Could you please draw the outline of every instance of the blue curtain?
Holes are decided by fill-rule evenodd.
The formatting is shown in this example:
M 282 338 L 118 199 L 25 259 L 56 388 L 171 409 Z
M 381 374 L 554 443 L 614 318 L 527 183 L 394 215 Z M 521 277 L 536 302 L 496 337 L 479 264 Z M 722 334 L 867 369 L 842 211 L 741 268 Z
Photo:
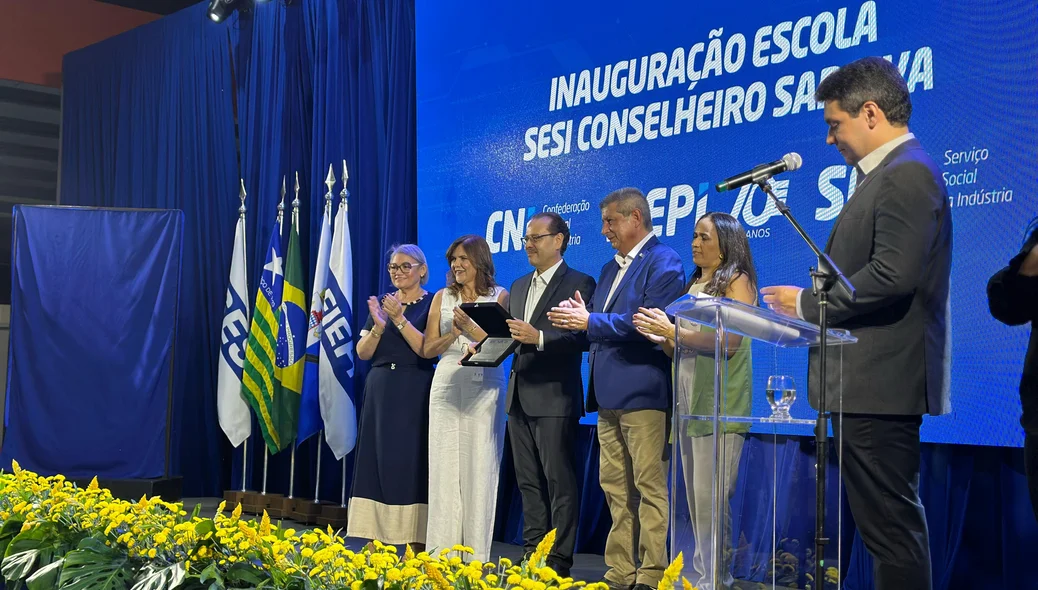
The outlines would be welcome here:
M 64 60 L 64 88 L 60 203 L 70 205 L 178 209 L 184 212 L 184 242 L 180 308 L 175 347 L 172 471 L 183 475 L 185 496 L 219 495 L 227 480 L 220 462 L 228 446 L 217 424 L 215 393 L 219 337 L 238 200 L 238 170 L 235 147 L 231 73 L 227 30 L 209 24 L 203 4 L 67 55 Z
M 6 467 L 15 459 L 24 467 L 45 475 L 63 474 L 71 478 L 158 478 L 167 474 L 167 420 L 172 393 L 170 377 L 182 260 L 183 217 L 180 211 L 139 211 L 15 206 L 14 211 L 11 337 L 5 438 L 0 463 Z
M 265 3 L 228 21 L 234 59 L 243 175 L 247 187 L 253 187 L 249 223 L 253 268 L 249 288 L 254 290 L 264 243 L 255 236 L 270 236 L 282 177 L 288 175 L 287 222 L 295 172 L 299 173 L 301 209 L 300 233 L 310 282 L 319 236 L 316 230 L 323 211 L 326 177 L 331 163 L 337 182 L 333 193 L 336 204 L 342 187 L 342 161 L 346 160 L 349 172 L 349 216 L 354 252 L 354 334 L 365 321 L 363 300 L 386 289 L 385 253 L 393 243 L 417 241 L 415 128 L 414 9 L 413 2 L 392 2 L 308 0 L 294 4 Z M 312 498 L 315 484 L 317 447 L 324 439 L 314 436 L 297 449 L 294 495 Z M 341 493 L 342 467 L 323 445 L 320 498 L 338 502 Z M 269 458 L 268 491 L 287 493 L 290 455 L 286 452 Z M 249 462 L 247 478 L 253 490 L 262 485 L 259 459 Z M 355 374 L 355 389 L 359 398 L 368 366 L 361 364 Z M 232 482 L 240 482 L 241 456 L 235 452 Z M 257 436 L 249 441 L 251 457 L 264 453 Z M 347 483 L 352 481 L 352 456 L 346 457 Z

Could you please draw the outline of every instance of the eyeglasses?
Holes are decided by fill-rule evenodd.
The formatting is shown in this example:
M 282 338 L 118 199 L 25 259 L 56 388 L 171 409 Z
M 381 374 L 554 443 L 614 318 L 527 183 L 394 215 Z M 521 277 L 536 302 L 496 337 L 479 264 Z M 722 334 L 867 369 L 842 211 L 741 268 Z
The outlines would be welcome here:
M 557 235 L 562 232 L 552 232 L 538 235 L 528 236 L 524 236 L 520 238 L 521 241 L 524 246 L 531 242 L 535 242 L 545 237 Z
M 406 262 L 398 265 L 390 263 L 391 264 L 387 264 L 387 271 L 392 274 L 392 273 L 401 272 L 405 274 L 410 273 L 412 269 L 419 265 L 414 265 Z

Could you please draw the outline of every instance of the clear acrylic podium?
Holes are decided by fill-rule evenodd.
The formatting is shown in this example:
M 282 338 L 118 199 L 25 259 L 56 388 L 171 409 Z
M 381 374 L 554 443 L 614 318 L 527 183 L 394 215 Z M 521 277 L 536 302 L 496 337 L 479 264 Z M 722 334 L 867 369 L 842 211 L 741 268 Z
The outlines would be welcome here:
M 815 585 L 816 494 L 815 397 L 807 401 L 808 388 L 817 396 L 817 382 L 808 383 L 806 349 L 819 347 L 819 329 L 815 325 L 726 298 L 684 296 L 665 310 L 675 318 L 673 449 L 671 467 L 670 540 L 671 560 L 683 553 L 683 573 L 698 590 L 729 588 L 840 588 L 842 489 L 840 474 L 841 447 L 830 440 L 826 470 L 825 537 L 829 539 L 823 555 L 826 583 Z M 830 329 L 827 334 L 827 410 L 838 420 L 842 397 L 841 345 L 857 341 L 848 331 Z

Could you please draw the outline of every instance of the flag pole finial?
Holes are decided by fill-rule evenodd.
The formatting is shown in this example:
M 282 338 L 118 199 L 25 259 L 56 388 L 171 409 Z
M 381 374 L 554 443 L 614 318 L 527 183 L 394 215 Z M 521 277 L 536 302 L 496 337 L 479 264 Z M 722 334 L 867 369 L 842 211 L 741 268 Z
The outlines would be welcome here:
M 326 206 L 331 204 L 332 199 L 334 194 L 333 190 L 336 180 L 334 172 L 333 164 L 330 164 L 328 174 L 326 178 L 325 183 L 327 187 L 327 191 L 325 197 Z
M 245 200 L 247 195 L 244 183 L 244 179 L 240 179 L 240 191 L 239 196 L 241 204 L 240 203 L 239 212 L 243 217 L 246 212 Z
M 297 170 L 295 173 L 294 196 L 292 203 L 293 208 L 296 209 L 300 208 L 301 202 L 299 198 L 300 190 L 299 175 Z
M 279 215 L 283 213 L 285 207 L 284 206 L 285 197 L 287 192 L 286 185 L 286 178 L 287 177 L 283 176 L 283 181 L 281 191 L 281 199 L 279 203 L 278 208 Z

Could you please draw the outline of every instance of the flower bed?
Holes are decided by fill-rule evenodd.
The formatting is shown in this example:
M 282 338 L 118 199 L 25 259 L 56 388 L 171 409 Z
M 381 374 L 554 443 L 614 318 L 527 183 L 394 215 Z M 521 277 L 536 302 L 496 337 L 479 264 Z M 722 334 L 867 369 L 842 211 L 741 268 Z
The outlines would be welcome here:
M 580 588 L 587 590 L 607 590 L 606 585 L 559 578 L 544 562 L 556 535 L 550 532 L 528 561 L 516 565 L 506 559 L 485 563 L 462 559 L 473 550 L 458 545 L 434 555 L 412 552 L 409 546 L 401 556 L 394 547 L 374 542 L 358 553 L 347 549 L 342 538 L 330 529 L 299 532 L 273 524 L 265 513 L 259 521 L 241 518 L 240 507 L 226 515 L 222 503 L 213 518 L 201 518 L 198 507 L 189 515 L 181 503 L 167 503 L 158 498 L 143 498 L 135 503 L 113 498 L 110 491 L 98 487 L 96 478 L 83 490 L 59 476 L 41 477 L 14 464 L 12 473 L 0 474 L 0 569 L 8 589 L 117 590 L 218 590 L 238 588 L 389 590 L 421 589 L 430 590 L 536 590 Z M 691 589 L 690 583 L 680 577 L 681 555 L 669 568 L 659 590 Z

